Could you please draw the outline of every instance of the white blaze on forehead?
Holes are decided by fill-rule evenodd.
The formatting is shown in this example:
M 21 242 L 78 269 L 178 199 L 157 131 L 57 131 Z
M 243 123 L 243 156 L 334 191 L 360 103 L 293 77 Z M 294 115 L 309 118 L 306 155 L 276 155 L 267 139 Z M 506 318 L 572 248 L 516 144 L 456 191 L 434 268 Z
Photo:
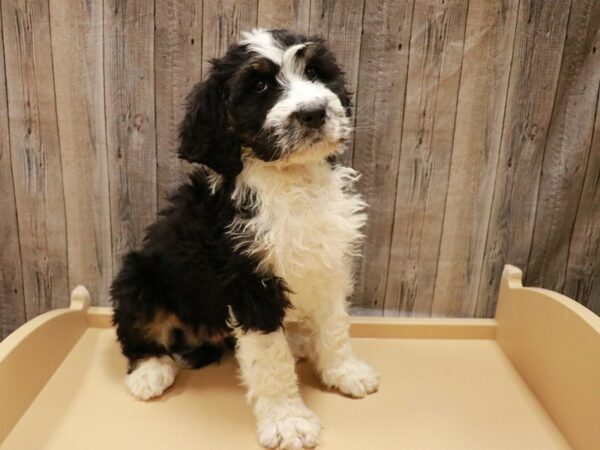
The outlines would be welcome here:
M 281 67 L 278 77 L 279 82 L 283 84 L 288 84 L 294 76 L 301 78 L 304 70 L 304 65 L 302 61 L 295 57 L 297 52 L 309 44 L 308 42 L 294 45 L 290 47 L 286 48 L 274 38 L 272 32 L 258 27 L 250 32 L 243 32 L 240 43 L 247 46 L 248 50 L 256 53 L 270 60 Z
M 305 67 L 304 59 L 297 58 L 295 57 L 297 52 L 308 45 L 310 43 L 303 43 L 289 47 L 283 54 L 280 76 L 278 78 L 281 82 L 285 84 L 296 77 L 302 78 Z
M 271 32 L 260 27 L 249 32 L 242 32 L 242 39 L 240 43 L 247 46 L 249 50 L 254 52 L 267 58 L 280 66 L 282 65 L 284 50 L 280 43 L 275 40 Z

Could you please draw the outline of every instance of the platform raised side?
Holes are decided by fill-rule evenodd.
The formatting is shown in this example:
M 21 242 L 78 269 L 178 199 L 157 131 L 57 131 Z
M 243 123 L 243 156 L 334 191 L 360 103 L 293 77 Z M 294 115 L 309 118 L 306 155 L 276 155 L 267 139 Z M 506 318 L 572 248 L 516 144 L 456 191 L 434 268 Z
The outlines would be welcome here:
M 511 266 L 505 266 L 498 303 L 496 318 L 498 323 L 497 340 L 503 350 L 574 448 L 583 450 L 600 449 L 600 318 L 576 302 L 560 294 L 548 290 L 522 287 L 521 270 Z

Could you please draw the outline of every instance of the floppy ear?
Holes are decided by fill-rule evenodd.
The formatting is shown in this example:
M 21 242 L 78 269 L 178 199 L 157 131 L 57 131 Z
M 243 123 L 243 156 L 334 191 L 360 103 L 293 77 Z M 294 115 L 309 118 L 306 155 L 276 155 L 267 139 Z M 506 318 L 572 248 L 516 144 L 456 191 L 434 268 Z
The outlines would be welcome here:
M 221 75 L 213 68 L 207 80 L 195 86 L 187 99 L 186 114 L 179 128 L 180 143 L 178 152 L 179 157 L 188 161 L 202 164 L 227 177 L 235 177 L 243 168 L 240 154 L 241 148 L 240 142 L 230 130 L 227 118 L 226 103 L 228 92 L 225 84 L 226 78 Z

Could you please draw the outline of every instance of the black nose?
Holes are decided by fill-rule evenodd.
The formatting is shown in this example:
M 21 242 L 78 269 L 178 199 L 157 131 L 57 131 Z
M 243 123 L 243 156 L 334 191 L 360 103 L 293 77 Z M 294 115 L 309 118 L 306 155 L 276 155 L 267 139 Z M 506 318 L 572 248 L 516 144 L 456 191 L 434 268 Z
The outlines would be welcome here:
M 326 117 L 326 112 L 324 107 L 306 107 L 301 109 L 296 113 L 297 117 L 301 123 L 310 128 L 318 128 L 322 126 L 325 121 Z

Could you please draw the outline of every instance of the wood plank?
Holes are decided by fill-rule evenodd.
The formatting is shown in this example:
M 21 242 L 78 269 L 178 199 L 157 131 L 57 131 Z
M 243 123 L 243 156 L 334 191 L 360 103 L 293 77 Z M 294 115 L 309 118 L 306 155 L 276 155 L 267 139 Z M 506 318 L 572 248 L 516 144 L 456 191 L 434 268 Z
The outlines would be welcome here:
M 156 155 L 154 78 L 154 48 L 153 44 L 154 12 L 153 2 L 138 0 L 124 2 L 117 0 L 105 0 L 104 5 L 104 56 L 106 121 L 112 236 L 113 267 L 117 270 L 120 266 L 122 256 L 130 249 L 139 246 L 143 237 L 145 227 L 155 220 L 157 215 Z
M 88 288 L 95 302 L 105 304 L 108 300 L 108 292 L 112 277 L 112 255 L 104 100 L 103 49 L 102 4 L 98 2 L 50 0 L 50 12 L 58 126 L 60 138 L 66 213 L 70 289 L 82 283 Z
M 24 295 L 28 319 L 50 309 L 66 306 L 69 302 L 65 213 L 60 150 L 55 103 L 48 2 L 30 2 L 23 0 L 4 0 L 1 5 L 2 13 L 8 99 L 11 153 L 23 269 Z
M 202 73 L 206 74 L 210 67 L 209 61 L 213 58 L 223 56 L 230 44 L 238 41 L 242 31 L 248 31 L 257 26 L 257 4 L 256 0 L 224 0 L 221 2 L 205 2 L 203 12 L 203 43 L 202 48 L 203 60 Z
M 0 254 L 0 341 L 13 331 L 26 320 L 23 287 L 22 271 L 15 195 L 13 181 L 10 150 L 7 95 L 6 88 L 4 46 L 0 45 L 0 193 L 0 210 L 3 216 L 0 222 L 0 242 L 2 242 L 2 250 Z M 2 22 L 0 13 L 0 44 L 2 43 Z
M 571 238 L 569 252 L 564 293 L 568 296 L 577 300 L 600 316 L 600 209 L 597 205 L 600 205 L 600 101 L 598 101 L 596 110 L 594 131 L 582 193 Z M 596 46 L 596 55 L 600 54 L 600 47 Z
M 185 179 L 191 165 L 178 158 L 176 152 L 178 143 L 177 136 L 177 129 L 184 112 L 184 100 L 194 84 L 200 81 L 202 74 L 202 4 L 193 0 L 156 0 L 155 33 L 154 39 L 155 53 L 156 124 L 158 199 L 158 206 L 161 210 L 166 204 L 166 197 Z
M 544 153 L 533 239 L 525 282 L 531 286 L 540 286 L 560 292 L 564 286 L 570 240 L 582 191 L 592 138 L 597 100 L 600 86 L 600 59 L 593 49 L 600 47 L 600 2 L 593 0 L 582 0 L 572 3 L 556 98 Z
M 526 270 L 531 244 L 544 147 L 555 97 L 571 1 L 553 0 L 542 2 L 527 0 L 520 2 L 503 132 L 491 213 L 476 309 L 476 316 L 488 317 L 493 315 L 500 278 L 504 263 L 510 263 Z
M 358 88 L 358 78 L 362 32 L 362 25 L 364 9 L 364 0 L 344 0 L 332 2 L 327 0 L 313 0 L 310 9 L 310 26 L 309 33 L 319 35 L 327 39 L 328 45 L 334 53 L 338 62 L 345 74 L 348 88 L 352 93 L 356 94 Z M 372 118 L 360 113 L 355 109 L 354 119 L 356 128 L 369 128 L 374 126 Z M 347 150 L 341 157 L 342 164 L 349 166 L 352 164 L 355 138 L 353 133 L 347 144 Z M 352 101 L 356 104 L 356 95 Z
M 493 1 L 471 2 L 468 11 L 463 61 L 448 189 L 432 310 L 433 315 L 469 317 L 474 315 L 479 283 L 480 270 L 483 259 L 501 139 L 503 121 L 517 15 L 518 2 Z
M 358 77 L 357 109 L 360 115 L 372 119 L 373 127 L 357 128 L 355 139 L 354 167 L 362 173 L 360 189 L 369 205 L 369 221 L 365 229 L 366 238 L 361 266 L 357 269 L 358 281 L 353 302 L 353 313 L 381 314 L 386 284 L 386 273 L 390 248 L 400 144 L 400 132 L 403 120 L 413 8 L 414 0 L 398 2 L 388 0 L 366 1 L 365 7 Z
M 445 2 L 431 1 L 415 3 L 405 110 L 396 196 L 396 203 L 385 302 L 385 314 L 428 315 L 432 313 L 433 298 L 452 151 L 458 92 L 460 80 L 467 11 L 467 3 L 461 0 L 450 0 Z
M 311 1 L 309 0 L 258 0 L 258 26 L 263 28 L 272 29 L 286 29 L 301 33 L 308 33 Z

